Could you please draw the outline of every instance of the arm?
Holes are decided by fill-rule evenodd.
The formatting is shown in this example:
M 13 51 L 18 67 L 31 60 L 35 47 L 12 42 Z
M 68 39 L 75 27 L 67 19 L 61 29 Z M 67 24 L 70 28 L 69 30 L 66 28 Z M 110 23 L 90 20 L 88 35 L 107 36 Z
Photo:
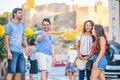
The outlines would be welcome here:
M 45 36 L 47 36 L 51 33 L 48 32 L 43 33 L 45 34 L 39 35 L 38 35 L 37 39 L 38 41 L 42 40 Z
M 37 39 L 38 41 L 42 40 L 45 36 L 43 33 L 42 35 L 38 35 Z
M 8 59 L 12 60 L 10 59 L 12 59 L 12 55 L 10 49 L 8 39 L 9 39 L 9 35 L 5 35 L 4 38 L 5 45 L 7 50 L 8 55 Z
M 82 57 L 80 53 L 80 41 L 79 39 L 77 47 L 78 57 L 80 59 L 82 59 Z
M 52 64 L 54 65 L 56 60 L 55 57 L 55 49 L 53 44 L 52 47 L 52 60 L 53 60 Z
M 25 55 L 26 53 L 27 57 L 29 52 L 27 51 L 29 51 L 28 48 L 27 40 L 26 39 L 24 35 L 22 38 L 22 42 L 25 48 Z
M 52 46 L 52 57 L 54 61 L 55 59 L 55 49 L 53 44 Z

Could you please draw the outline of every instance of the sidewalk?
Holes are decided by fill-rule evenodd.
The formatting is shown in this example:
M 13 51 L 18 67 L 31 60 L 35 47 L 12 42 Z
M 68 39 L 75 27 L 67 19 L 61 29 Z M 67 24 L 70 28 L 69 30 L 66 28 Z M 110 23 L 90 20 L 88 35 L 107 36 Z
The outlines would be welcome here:
M 61 67 L 55 67 L 53 66 L 50 73 L 49 74 L 49 79 L 47 80 L 69 80 L 69 77 L 67 76 L 65 76 L 65 66 Z M 40 80 L 40 77 L 41 73 L 39 71 L 39 73 L 34 75 L 33 78 L 34 76 L 34 80 Z M 29 72 L 27 71 L 25 75 L 26 75 L 25 80 L 29 80 Z M 77 80 L 78 80 L 78 76 L 77 75 Z

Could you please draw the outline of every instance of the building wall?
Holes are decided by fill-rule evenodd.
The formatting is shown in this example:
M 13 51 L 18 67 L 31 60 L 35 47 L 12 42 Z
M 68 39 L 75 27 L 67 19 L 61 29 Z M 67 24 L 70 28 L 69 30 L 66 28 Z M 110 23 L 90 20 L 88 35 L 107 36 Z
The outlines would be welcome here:
M 84 22 L 89 19 L 93 21 L 94 21 L 95 24 L 100 24 L 104 26 L 104 27 L 108 27 L 109 25 L 109 18 L 108 7 L 104 7 L 102 4 L 103 3 L 99 1 L 94 5 L 96 6 L 78 6 L 76 12 L 76 27 L 77 29 L 81 29 L 81 24 L 82 26 Z M 97 3 L 101 3 L 101 4 L 97 4 Z
M 108 26 L 109 23 L 107 22 L 109 21 L 108 18 L 108 7 L 103 7 L 102 4 L 99 6 L 97 4 L 97 8 L 96 6 L 84 6 L 80 4 L 74 5 L 67 5 L 63 3 L 55 3 L 51 4 L 47 4 L 39 6 L 37 6 L 35 7 L 36 13 L 34 13 L 34 10 L 25 11 L 26 14 L 24 16 L 24 21 L 23 21 L 26 26 L 31 26 L 29 25 L 33 26 L 37 24 L 37 25 L 41 25 L 41 22 L 44 17 L 48 17 L 51 18 L 54 25 L 53 26 L 58 29 L 59 28 L 64 27 L 70 29 L 68 28 L 77 29 L 82 29 L 83 23 L 87 20 L 89 19 L 94 21 L 97 24 L 102 24 L 104 26 Z M 54 20 L 55 16 L 57 20 L 55 22 Z M 25 18 L 27 17 L 30 19 Z M 74 10 L 73 8 L 74 6 Z
M 110 32 L 109 33 L 109 40 L 113 40 L 120 43 L 120 18 L 119 20 L 120 16 L 120 11 L 119 13 L 120 8 L 120 6 L 119 8 L 120 2 L 119 1 L 111 0 L 109 0 L 109 24 L 110 24 L 109 28 Z

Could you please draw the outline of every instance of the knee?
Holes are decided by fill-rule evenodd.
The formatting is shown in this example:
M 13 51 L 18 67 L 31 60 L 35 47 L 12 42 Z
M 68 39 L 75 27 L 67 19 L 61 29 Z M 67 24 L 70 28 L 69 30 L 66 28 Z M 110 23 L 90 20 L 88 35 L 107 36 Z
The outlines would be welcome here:
M 94 80 L 94 76 L 92 74 L 90 77 L 90 80 Z

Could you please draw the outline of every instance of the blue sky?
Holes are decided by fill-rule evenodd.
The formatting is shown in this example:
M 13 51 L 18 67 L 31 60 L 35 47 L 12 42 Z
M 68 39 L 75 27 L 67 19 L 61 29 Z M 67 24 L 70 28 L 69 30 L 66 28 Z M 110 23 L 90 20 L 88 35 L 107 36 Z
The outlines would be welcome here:
M 76 4 L 90 5 L 94 5 L 96 1 L 97 3 L 98 0 L 34 0 L 36 5 L 41 5 L 47 3 L 61 3 L 72 4 L 72 1 L 74 1 L 74 5 L 75 4 L 78 3 Z M 6 11 L 12 12 L 12 9 L 16 7 L 21 7 L 23 3 L 24 4 L 27 0 L 0 0 L 0 14 L 1 14 Z M 103 6 L 108 6 L 108 0 L 100 0 L 98 1 L 102 1 L 103 2 Z

